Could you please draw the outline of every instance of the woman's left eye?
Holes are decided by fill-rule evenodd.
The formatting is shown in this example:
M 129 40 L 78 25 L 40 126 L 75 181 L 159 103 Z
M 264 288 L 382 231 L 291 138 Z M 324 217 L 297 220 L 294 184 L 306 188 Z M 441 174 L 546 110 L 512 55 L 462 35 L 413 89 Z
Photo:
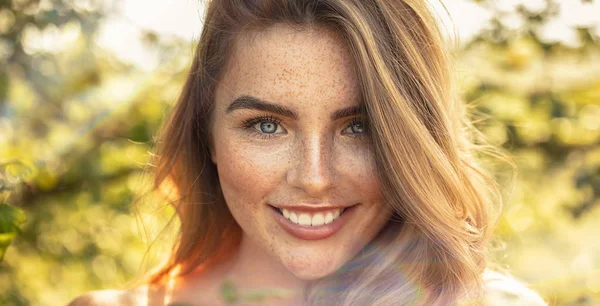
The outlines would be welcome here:
M 366 124 L 363 120 L 356 118 L 354 118 L 350 123 L 350 125 L 343 131 L 347 131 L 346 133 L 354 137 L 358 137 L 367 132 L 367 128 Z

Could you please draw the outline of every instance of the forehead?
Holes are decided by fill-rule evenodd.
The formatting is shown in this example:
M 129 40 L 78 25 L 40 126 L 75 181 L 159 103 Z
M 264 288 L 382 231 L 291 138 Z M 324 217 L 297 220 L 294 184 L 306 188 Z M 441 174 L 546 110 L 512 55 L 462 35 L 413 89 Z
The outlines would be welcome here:
M 221 80 L 219 87 L 223 92 L 221 96 L 227 96 L 231 99 L 243 94 L 253 95 L 271 101 L 281 103 L 288 101 L 299 108 L 321 105 L 336 107 L 343 105 L 355 105 L 358 101 L 359 88 L 351 55 L 345 43 L 338 34 L 324 27 L 312 27 L 297 29 L 282 25 L 275 25 L 263 30 L 240 35 L 236 42 L 227 68 Z

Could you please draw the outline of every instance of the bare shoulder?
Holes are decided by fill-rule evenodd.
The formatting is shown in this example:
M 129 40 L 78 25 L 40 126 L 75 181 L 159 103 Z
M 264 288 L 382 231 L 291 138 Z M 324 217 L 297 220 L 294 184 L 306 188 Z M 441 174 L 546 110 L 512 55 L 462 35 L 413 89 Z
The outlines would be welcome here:
M 483 275 L 483 279 L 485 284 L 486 297 L 485 298 L 485 305 L 491 306 L 502 305 L 520 305 L 543 306 L 547 306 L 547 303 L 542 299 L 540 295 L 515 278 L 492 270 L 486 269 Z
M 68 303 L 67 306 L 129 306 L 148 305 L 148 285 L 144 285 L 133 289 L 125 290 L 118 290 L 114 289 L 91 291 L 78 296 Z

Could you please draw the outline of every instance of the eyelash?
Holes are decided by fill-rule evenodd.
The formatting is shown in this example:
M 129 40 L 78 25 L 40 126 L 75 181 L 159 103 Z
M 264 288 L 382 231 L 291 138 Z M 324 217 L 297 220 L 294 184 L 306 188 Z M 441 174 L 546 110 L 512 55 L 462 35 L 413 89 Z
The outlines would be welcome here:
M 278 126 L 281 126 L 281 121 L 273 116 L 269 115 L 270 116 L 263 116 L 252 118 L 243 122 L 243 128 L 251 133 L 256 136 L 263 139 L 269 139 L 275 137 L 277 137 L 272 134 L 258 132 L 254 127 L 257 123 L 266 122 L 274 123 Z M 364 125 L 364 120 L 359 119 L 357 118 L 353 118 L 350 123 L 346 128 L 354 125 L 360 123 Z M 366 131 L 362 133 L 358 133 L 348 134 L 348 136 L 353 137 L 362 137 L 366 132 Z

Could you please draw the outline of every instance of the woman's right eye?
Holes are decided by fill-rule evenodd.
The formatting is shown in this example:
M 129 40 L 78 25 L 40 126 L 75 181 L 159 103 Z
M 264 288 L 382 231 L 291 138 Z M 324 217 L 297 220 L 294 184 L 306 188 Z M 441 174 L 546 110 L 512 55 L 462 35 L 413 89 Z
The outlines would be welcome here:
M 271 134 L 272 133 L 276 132 L 278 126 L 276 123 L 272 122 L 260 122 L 259 124 L 258 122 L 259 128 L 259 130 L 265 133 Z
M 281 125 L 281 121 L 271 116 L 263 116 L 250 119 L 244 122 L 244 128 L 258 137 L 265 139 L 276 137 L 275 134 L 285 134 L 285 132 L 281 133 L 275 133 L 279 130 L 284 131 Z

